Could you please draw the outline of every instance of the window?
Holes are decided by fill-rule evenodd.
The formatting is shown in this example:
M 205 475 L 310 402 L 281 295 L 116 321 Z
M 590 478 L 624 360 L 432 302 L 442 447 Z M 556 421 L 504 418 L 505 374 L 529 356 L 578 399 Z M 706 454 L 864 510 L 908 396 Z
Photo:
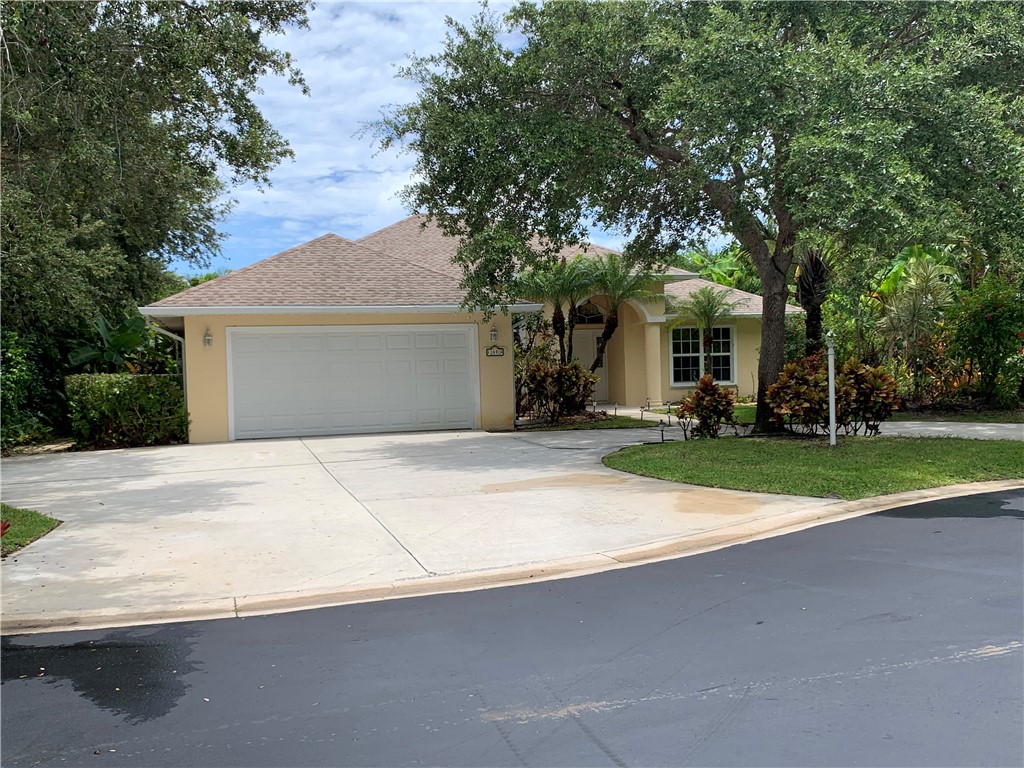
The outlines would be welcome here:
M 694 327 L 673 328 L 670 343 L 670 356 L 672 375 L 672 385 L 677 386 L 694 385 L 704 373 L 702 343 L 700 330 Z M 732 326 L 720 326 L 712 329 L 712 375 L 715 381 L 722 383 L 734 383 L 734 353 L 733 330 Z
M 605 319 L 600 308 L 590 301 L 588 301 L 577 308 L 577 322 L 581 324 L 603 324 Z

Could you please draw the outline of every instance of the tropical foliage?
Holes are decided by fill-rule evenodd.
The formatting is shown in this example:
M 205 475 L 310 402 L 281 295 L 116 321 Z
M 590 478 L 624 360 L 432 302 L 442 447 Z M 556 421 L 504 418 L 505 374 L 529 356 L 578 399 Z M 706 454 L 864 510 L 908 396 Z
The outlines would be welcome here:
M 998 259 L 1024 227 L 1024 134 L 1020 130 L 1020 75 L 1024 45 L 1024 7 L 1015 3 L 833 3 L 723 2 L 689 3 L 649 0 L 626 3 L 567 0 L 545 4 L 520 3 L 502 18 L 487 10 L 469 27 L 454 22 L 442 53 L 413 60 L 401 73 L 420 89 L 415 102 L 390 109 L 377 126 L 383 147 L 402 145 L 416 153 L 416 179 L 406 190 L 407 207 L 428 213 L 447 233 L 467 238 L 462 259 L 467 288 L 482 307 L 508 304 L 512 276 L 546 256 L 524 246 L 537 233 L 555 253 L 562 244 L 581 241 L 590 222 L 629 234 L 629 252 L 653 265 L 712 230 L 728 233 L 747 251 L 757 270 L 764 299 L 760 350 L 758 426 L 766 428 L 772 416 L 763 396 L 783 368 L 785 306 L 797 242 L 809 228 L 843 242 L 845 259 L 857 247 L 954 239 Z M 480 248 L 487 240 L 502 250 Z
M 879 425 L 900 405 L 895 379 L 881 367 L 872 367 L 855 360 L 851 360 L 837 369 L 835 377 L 836 427 L 845 434 L 878 434 Z M 768 399 L 776 418 L 787 425 L 791 430 L 811 435 L 830 431 L 827 363 L 824 355 L 816 354 L 787 364 L 776 383 L 769 388 Z
M 565 364 L 557 363 L 535 362 L 526 369 L 524 377 L 525 397 L 521 414 L 536 414 L 553 424 L 562 418 L 583 413 L 592 399 L 597 377 L 583 367 L 575 360 Z
M 291 153 L 284 139 L 267 122 L 253 100 L 266 76 L 279 76 L 300 88 L 306 88 L 289 55 L 267 44 L 290 26 L 306 24 L 306 3 L 287 0 L 259 3 L 223 2 L 24 2 L 2 0 L 3 33 L 0 37 L 0 167 L 4 199 L 0 215 L 3 255 L 0 288 L 4 326 L 22 341 L 41 386 L 29 395 L 28 407 L 59 423 L 67 417 L 62 384 L 70 353 L 91 333 L 89 322 L 98 315 L 121 318 L 136 306 L 180 289 L 180 280 L 166 272 L 171 258 L 200 266 L 220 248 L 218 226 L 229 205 L 225 195 L 235 182 L 266 183 L 270 170 Z
M 183 442 L 188 440 L 188 419 L 180 377 L 174 376 L 118 374 L 80 374 L 67 377 L 66 387 L 73 435 L 79 448 L 96 448 L 134 447 Z
M 952 313 L 952 342 L 966 360 L 970 368 L 980 370 L 979 390 L 981 397 L 987 402 L 1014 403 L 1023 397 L 1024 381 L 1024 291 L 991 274 L 973 291 L 963 294 Z
M 717 385 L 710 374 L 705 374 L 698 382 L 692 394 L 683 401 L 677 411 L 677 416 L 687 432 L 687 437 L 702 438 L 718 438 L 723 425 L 735 425 L 734 415 L 735 401 L 732 391 Z M 691 421 L 693 426 L 687 426 Z

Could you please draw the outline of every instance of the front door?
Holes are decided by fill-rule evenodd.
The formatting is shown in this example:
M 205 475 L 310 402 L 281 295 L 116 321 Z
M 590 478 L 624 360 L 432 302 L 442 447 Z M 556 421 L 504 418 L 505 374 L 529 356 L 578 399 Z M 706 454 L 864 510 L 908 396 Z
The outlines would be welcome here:
M 596 356 L 598 340 L 602 332 L 601 330 L 581 330 L 577 329 L 574 333 L 573 340 L 573 356 L 584 368 L 589 369 Z M 594 372 L 599 378 L 594 390 L 594 398 L 599 402 L 608 402 L 608 386 L 606 376 L 606 368 L 607 350 L 601 365 Z

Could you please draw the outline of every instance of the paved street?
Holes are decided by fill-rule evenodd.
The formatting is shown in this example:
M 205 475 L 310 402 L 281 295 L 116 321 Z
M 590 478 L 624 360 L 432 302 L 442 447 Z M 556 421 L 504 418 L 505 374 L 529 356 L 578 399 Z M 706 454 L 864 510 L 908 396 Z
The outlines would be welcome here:
M 693 557 L 566 580 L 468 593 L 406 599 L 263 617 L 3 638 L 3 765 L 247 766 L 348 765 L 981 765 L 1022 765 L 1023 502 L 1020 490 L 934 502 L 840 522 Z

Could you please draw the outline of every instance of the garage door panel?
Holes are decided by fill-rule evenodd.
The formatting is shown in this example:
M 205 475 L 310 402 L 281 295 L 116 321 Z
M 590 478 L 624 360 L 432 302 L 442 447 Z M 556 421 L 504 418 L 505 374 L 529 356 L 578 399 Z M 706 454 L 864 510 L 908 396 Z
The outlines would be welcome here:
M 387 371 L 389 376 L 399 376 L 406 377 L 413 373 L 413 361 L 408 359 L 401 359 L 397 360 L 391 360 L 387 361 Z
M 357 349 L 367 351 L 375 351 L 384 349 L 384 342 L 383 335 L 378 333 L 367 333 L 365 334 L 360 334 L 356 337 L 357 341 Z
M 412 335 L 407 333 L 401 334 L 388 334 L 386 338 L 386 348 L 390 350 L 409 350 L 413 348 L 413 342 Z
M 443 362 L 435 359 L 416 360 L 416 373 L 421 376 L 437 375 L 440 372 Z
M 444 362 L 444 370 L 446 375 L 467 375 L 469 371 L 469 365 L 467 360 L 463 359 L 446 359 Z
M 428 333 L 416 333 L 414 343 L 416 349 L 437 349 L 441 347 L 440 334 L 433 332 Z
M 338 351 L 351 352 L 356 350 L 356 339 L 351 335 L 331 334 L 326 336 L 325 350 L 330 351 Z
M 467 349 L 469 341 L 467 335 L 463 333 L 457 333 L 447 332 L 443 334 L 443 346 L 447 349 Z

